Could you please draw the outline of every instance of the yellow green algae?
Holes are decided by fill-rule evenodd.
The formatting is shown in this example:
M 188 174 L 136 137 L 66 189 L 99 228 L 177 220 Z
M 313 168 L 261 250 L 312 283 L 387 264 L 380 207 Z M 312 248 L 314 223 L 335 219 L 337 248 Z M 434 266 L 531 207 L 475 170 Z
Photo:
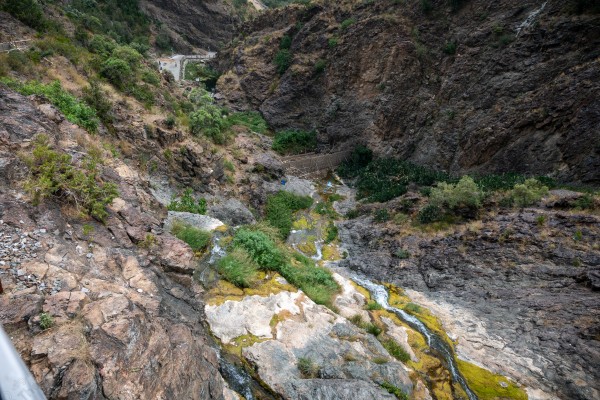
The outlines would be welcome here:
M 298 250 L 299 250 L 305 255 L 309 256 L 313 256 L 317 254 L 317 249 L 315 243 L 311 241 L 306 241 L 308 242 L 304 242 L 297 245 Z
M 256 343 L 260 343 L 271 339 L 264 338 L 260 338 L 254 335 L 250 334 L 246 334 L 235 338 L 231 342 L 226 344 L 222 343 L 222 347 L 229 353 L 242 358 L 242 352 L 243 348 L 252 346 Z
M 242 289 L 224 280 L 219 280 L 214 287 L 209 290 L 206 297 L 208 305 L 219 305 L 228 300 L 241 301 L 244 297 L 249 296 L 256 295 L 265 297 L 270 295 L 279 293 L 283 291 L 295 292 L 298 290 L 293 286 L 286 283 L 281 284 L 278 280 L 282 279 L 277 273 L 267 273 L 259 271 L 257 280 L 252 287 Z
M 322 259 L 325 261 L 334 261 L 342 259 L 342 257 L 338 246 L 334 244 L 328 244 L 322 247 Z
M 487 370 L 476 365 L 463 360 L 457 359 L 458 368 L 468 384 L 470 389 L 477 395 L 480 400 L 501 400 L 506 399 L 523 400 L 527 400 L 528 396 L 524 390 L 512 381 L 501 375 L 495 374 Z
M 304 214 L 302 217 L 297 220 L 293 222 L 292 228 L 296 230 L 306 230 L 314 228 L 314 224 L 313 221 L 309 221 L 307 217 Z

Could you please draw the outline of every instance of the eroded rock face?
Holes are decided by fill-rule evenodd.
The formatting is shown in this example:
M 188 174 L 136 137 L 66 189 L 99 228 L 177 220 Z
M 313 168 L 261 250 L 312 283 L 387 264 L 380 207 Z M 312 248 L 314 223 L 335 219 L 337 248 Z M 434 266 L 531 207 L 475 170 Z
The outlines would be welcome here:
M 282 291 L 265 297 L 257 296 L 248 296 L 239 301 L 228 300 L 219 305 L 206 305 L 205 310 L 212 333 L 226 344 L 241 336 L 252 345 L 243 346 L 242 354 L 247 361 L 254 365 L 260 378 L 279 394 L 288 399 L 390 399 L 395 398 L 380 387 L 385 381 L 411 394 L 413 385 L 408 376 L 408 370 L 400 363 L 394 360 L 376 339 L 350 323 L 346 319 L 324 307 L 316 304 L 300 291 L 296 292 Z M 340 296 L 340 304 L 348 304 L 347 310 L 355 309 L 355 314 L 363 312 L 364 298 L 360 299 L 359 295 L 345 279 L 336 274 L 336 279 L 349 287 Z M 298 364 L 304 358 L 314 365 L 313 376 L 308 376 L 299 370 Z
M 0 150 L 12 171 L 22 171 L 5 175 L 0 185 L 0 277 L 4 291 L 0 296 L 0 321 L 48 398 L 133 399 L 220 399 L 228 392 L 220 375 L 217 352 L 212 346 L 200 321 L 203 305 L 200 296 L 202 289 L 193 283 L 190 276 L 196 265 L 189 246 L 168 234 L 163 234 L 160 221 L 166 213 L 146 191 L 143 179 L 120 160 L 107 160 L 102 168 L 104 176 L 118 183 L 121 196 L 111 204 L 106 225 L 90 219 L 82 219 L 76 210 L 50 200 L 36 208 L 28 204 L 19 184 L 24 169 L 16 155 L 18 150 L 30 151 L 33 135 L 44 132 L 65 151 L 72 154 L 82 150 L 70 137 L 80 133 L 60 119 L 51 119 L 50 107 L 39 108 L 26 98 L 0 87 Z M 148 246 L 135 246 L 146 239 Z
M 460 356 L 512 377 L 529 387 L 530 398 L 590 399 L 600 395 L 598 370 L 594 367 L 600 362 L 600 346 L 597 338 L 600 316 L 600 294 L 594 285 L 594 277 L 600 268 L 600 220 L 596 216 L 552 210 L 526 209 L 519 212 L 505 211 L 447 233 L 433 236 L 416 232 L 408 233 L 394 224 L 375 224 L 369 219 L 361 218 L 340 223 L 340 235 L 350 257 L 340 263 L 373 278 L 407 288 L 412 301 L 430 309 L 441 318 L 449 335 L 458 339 L 457 351 Z M 394 255 L 399 248 L 410 252 L 410 259 L 401 259 Z
M 542 3 L 507 0 L 492 3 L 464 2 L 460 10 L 451 12 L 448 6 L 436 3 L 430 15 L 424 15 L 419 3 L 407 4 L 379 2 L 357 5 L 350 10 L 347 5 L 338 4 L 292 9 L 262 15 L 245 28 L 246 39 L 220 56 L 220 68 L 225 72 L 218 86 L 232 108 L 258 107 L 274 129 L 317 129 L 321 149 L 352 147 L 358 142 L 366 143 L 381 155 L 396 157 L 454 173 L 519 172 L 553 175 L 564 181 L 600 182 L 600 139 L 597 133 L 600 122 L 600 90 L 597 53 L 600 24 L 598 14 L 573 14 L 571 3 L 547 3 L 530 25 L 517 29 Z M 292 37 L 292 65 L 280 78 L 273 61 L 283 34 Z M 322 72 L 316 68 L 320 59 L 326 66 Z

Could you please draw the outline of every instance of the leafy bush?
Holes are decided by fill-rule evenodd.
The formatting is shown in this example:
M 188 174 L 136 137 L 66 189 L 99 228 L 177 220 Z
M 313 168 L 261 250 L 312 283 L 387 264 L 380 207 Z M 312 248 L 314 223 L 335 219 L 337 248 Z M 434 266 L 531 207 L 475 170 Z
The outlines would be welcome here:
M 398 344 L 397 342 L 392 339 L 382 340 L 381 343 L 383 346 L 392 356 L 400 361 L 405 363 L 410 360 L 410 355 L 405 351 L 403 347 Z
M 429 200 L 432 205 L 440 207 L 444 207 L 452 211 L 460 212 L 471 217 L 475 211 L 481 207 L 484 194 L 472 178 L 468 176 L 463 176 L 457 184 L 440 182 L 437 187 L 432 188 Z
M 333 48 L 337 46 L 339 41 L 337 37 L 332 37 L 328 39 L 328 46 L 331 48 Z
M 40 314 L 40 321 L 39 325 L 42 330 L 46 330 L 50 328 L 54 325 L 54 321 L 51 315 L 52 314 L 46 313 L 45 312 Z
M 269 197 L 267 201 L 266 210 L 266 219 L 271 225 L 279 230 L 282 239 L 286 239 L 288 237 L 292 227 L 293 221 L 293 213 L 301 209 L 309 208 L 313 202 L 312 198 L 308 197 L 298 196 L 288 192 L 281 191 L 276 194 Z
M 290 49 L 292 43 L 292 39 L 289 35 L 285 34 L 281 39 L 279 48 L 285 50 Z
M 185 242 L 191 247 L 193 251 L 197 252 L 205 250 L 207 248 L 211 241 L 212 236 L 210 232 L 205 231 L 183 223 L 178 221 L 176 221 L 171 228 L 171 232 L 179 239 Z
M 341 29 L 346 29 L 350 26 L 356 23 L 356 19 L 352 18 L 351 18 L 344 20 L 340 25 Z
M 101 221 L 105 220 L 108 215 L 106 208 L 118 195 L 117 186 L 110 182 L 105 182 L 101 179 L 95 160 L 88 157 L 84 159 L 81 166 L 74 165 L 69 155 L 51 149 L 48 137 L 44 135 L 36 137 L 32 156 L 25 159 L 29 169 L 29 176 L 25 183 L 25 189 L 33 198 L 34 204 L 39 204 L 43 199 L 51 197 L 68 200 L 91 216 Z
M 368 148 L 362 145 L 355 148 L 352 152 L 349 158 L 342 163 L 338 168 L 337 171 L 339 175 L 345 178 L 352 178 L 358 176 L 362 170 L 368 166 L 372 162 L 373 158 L 373 152 Z
M 112 57 L 125 61 L 134 72 L 138 68 L 143 57 L 138 51 L 129 46 L 119 46 L 114 49 L 112 53 Z
M 228 281 L 237 286 L 242 288 L 249 287 L 256 277 L 258 266 L 247 252 L 241 248 L 236 248 L 229 254 L 218 261 L 217 266 L 218 272 Z
M 102 122 L 107 125 L 113 123 L 113 118 L 111 113 L 112 109 L 112 104 L 107 95 L 100 87 L 100 86 L 96 80 L 90 80 L 90 86 L 82 90 L 84 94 L 83 99 L 88 105 L 94 109 Z
M 276 66 L 277 72 L 282 76 L 285 72 L 291 65 L 293 57 L 291 52 L 286 49 L 280 49 L 276 54 L 273 61 Z
M 376 325 L 371 323 L 367 323 L 364 325 L 364 329 L 369 333 L 375 336 L 377 336 L 381 334 L 382 333 L 382 329 Z
M 285 130 L 277 133 L 273 141 L 272 149 L 283 155 L 294 154 L 298 154 L 315 150 L 317 146 L 317 136 L 316 131 Z
M 440 220 L 443 215 L 442 210 L 438 206 L 431 204 L 427 204 L 418 212 L 417 218 L 419 222 L 425 224 L 433 222 Z
M 322 59 L 320 59 L 315 62 L 314 69 L 315 73 L 321 73 L 326 70 L 327 65 L 327 61 Z
M 88 50 L 93 53 L 97 54 L 104 58 L 108 58 L 112 53 L 117 46 L 116 42 L 112 39 L 106 36 L 102 35 L 94 35 L 88 44 Z
M 338 291 L 339 287 L 331 275 L 330 271 L 322 267 L 316 266 L 312 260 L 297 253 L 290 256 L 287 251 L 282 245 L 275 242 L 273 238 L 263 231 L 242 228 L 236 232 L 233 242 L 233 246 L 243 248 L 258 265 L 261 269 L 279 272 L 289 283 L 301 289 L 314 301 L 318 304 L 331 305 L 332 296 Z
M 98 123 L 98 119 L 94 110 L 83 102 L 82 102 L 62 88 L 59 81 L 55 81 L 50 84 L 45 84 L 35 81 L 24 83 L 8 79 L 2 79 L 1 81 L 20 93 L 24 95 L 39 95 L 45 97 L 64 114 L 67 120 L 78 125 L 92 133 L 97 132 Z
M 220 74 L 212 68 L 201 63 L 187 63 L 185 69 L 184 78 L 187 80 L 198 80 L 203 83 L 206 90 L 211 90 L 215 87 Z
M 203 106 L 189 115 L 191 132 L 195 135 L 201 134 L 208 137 L 216 144 L 225 144 L 228 138 L 225 131 L 227 125 L 227 121 L 223 114 L 223 111 L 220 107 L 213 104 Z
M 367 304 L 366 309 L 372 311 L 377 310 L 381 310 L 382 308 L 382 306 L 378 303 L 375 301 L 369 301 Z
M 359 198 L 364 198 L 372 202 L 385 202 L 406 193 L 407 189 L 407 184 L 411 182 L 421 185 L 431 185 L 437 181 L 442 181 L 448 179 L 446 174 L 438 172 L 406 162 L 393 159 L 378 159 L 369 164 L 365 169 L 361 171 L 356 183 Z
M 387 209 L 380 209 L 375 212 L 374 220 L 377 222 L 384 222 L 389 221 L 391 217 Z
M 410 258 L 410 252 L 404 249 L 398 249 L 395 253 L 396 257 L 400 258 L 401 259 L 406 259 Z
M 173 199 L 167 207 L 169 211 L 186 212 L 205 215 L 206 214 L 207 208 L 207 203 L 205 199 L 201 198 L 196 201 L 192 195 L 193 192 L 191 188 L 186 188 L 182 194 L 179 200 Z
M 227 118 L 227 126 L 233 126 L 238 125 L 245 126 L 253 132 L 262 134 L 266 133 L 267 129 L 267 123 L 259 112 L 251 111 L 246 112 L 239 112 L 230 114 Z
M 338 229 L 332 221 L 329 221 L 329 222 L 325 231 L 325 239 L 324 239 L 326 244 L 330 243 L 337 239 L 338 235 Z
M 132 83 L 134 78 L 134 74 L 128 62 L 119 58 L 111 57 L 102 63 L 100 73 L 104 77 L 111 83 L 120 89 L 124 89 L 128 85 Z
M 0 5 L 0 9 L 7 12 L 25 24 L 37 30 L 45 30 L 48 24 L 42 8 L 37 0 L 4 0 Z
M 519 207 L 524 207 L 532 205 L 540 201 L 544 196 L 548 194 L 548 187 L 543 185 L 539 180 L 531 178 L 526 180 L 523 184 L 516 184 L 509 194 L 509 197 L 512 203 Z

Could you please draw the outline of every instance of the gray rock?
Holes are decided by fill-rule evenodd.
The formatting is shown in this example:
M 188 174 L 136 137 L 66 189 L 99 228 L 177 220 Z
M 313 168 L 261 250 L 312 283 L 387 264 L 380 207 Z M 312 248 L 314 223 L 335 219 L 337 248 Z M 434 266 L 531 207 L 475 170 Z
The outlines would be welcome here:
M 224 222 L 232 226 L 237 226 L 247 224 L 252 224 L 256 222 L 256 220 L 250 210 L 239 200 L 232 198 L 224 202 L 209 206 L 208 215 Z
M 219 220 L 206 215 L 195 214 L 186 212 L 169 211 L 167 217 L 164 222 L 163 226 L 166 231 L 170 231 L 173 225 L 177 221 L 179 221 L 197 228 L 202 230 L 211 231 L 224 224 Z
M 285 178 L 286 182 L 283 186 L 280 181 L 274 182 L 265 182 L 264 184 L 267 192 L 274 193 L 281 190 L 285 191 L 301 196 L 311 196 L 316 192 L 316 188 L 313 182 L 309 180 L 303 179 L 293 176 L 286 176 Z

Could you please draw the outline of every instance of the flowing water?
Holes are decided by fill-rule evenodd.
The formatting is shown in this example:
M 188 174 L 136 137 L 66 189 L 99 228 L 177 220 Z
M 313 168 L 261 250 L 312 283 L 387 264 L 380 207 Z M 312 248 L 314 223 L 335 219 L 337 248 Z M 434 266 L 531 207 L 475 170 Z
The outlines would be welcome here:
M 534 22 L 538 16 L 544 9 L 546 7 L 547 1 L 546 1 L 537 9 L 531 12 L 525 20 L 518 26 L 517 26 L 516 30 L 517 38 L 523 30 L 529 28 Z
M 472 391 L 458 370 L 454 356 L 451 350 L 444 340 L 429 330 L 420 320 L 400 309 L 393 307 L 389 304 L 389 294 L 387 290 L 384 286 L 374 283 L 366 279 L 354 276 L 351 279 L 357 284 L 363 287 L 369 291 L 374 300 L 386 310 L 395 314 L 402 320 L 422 334 L 426 338 L 428 346 L 441 356 L 446 363 L 454 381 L 459 383 L 466 393 L 470 400 L 478 400 L 477 396 Z

